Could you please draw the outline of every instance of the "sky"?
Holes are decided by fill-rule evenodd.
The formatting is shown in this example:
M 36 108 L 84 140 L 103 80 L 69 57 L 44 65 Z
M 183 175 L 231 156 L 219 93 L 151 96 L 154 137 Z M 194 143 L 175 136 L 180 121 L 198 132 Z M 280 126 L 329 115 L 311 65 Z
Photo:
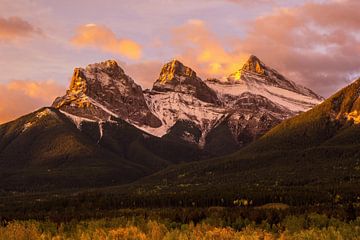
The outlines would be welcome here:
M 6 122 L 44 106 L 49 106 L 56 97 L 64 94 L 70 82 L 73 69 L 109 59 L 115 59 L 128 75 L 144 88 L 150 88 L 159 75 L 162 65 L 175 58 L 194 69 L 202 79 L 227 76 L 241 67 L 251 53 L 268 65 L 276 69 L 288 78 L 313 90 L 324 97 L 328 97 L 360 76 L 360 8 L 360 1 L 356 0 L 183 0 L 61 0 L 0 0 L 0 123 Z

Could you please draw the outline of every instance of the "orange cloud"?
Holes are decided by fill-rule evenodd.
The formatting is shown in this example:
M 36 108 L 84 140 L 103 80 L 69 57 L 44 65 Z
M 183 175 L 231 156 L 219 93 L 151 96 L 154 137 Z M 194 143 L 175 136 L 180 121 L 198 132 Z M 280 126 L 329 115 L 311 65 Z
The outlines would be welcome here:
M 18 17 L 13 16 L 15 17 L 4 18 L 0 17 L 0 41 L 11 41 L 16 39 L 29 37 L 36 34 L 41 34 L 41 30 L 38 28 L 36 28 L 28 22 Z
M 204 21 L 194 19 L 186 22 L 184 25 L 174 28 L 172 32 L 172 45 L 182 53 L 175 57 L 177 57 L 186 64 L 190 66 L 201 75 L 204 77 L 220 77 L 228 75 L 241 67 L 249 55 L 248 53 L 242 53 L 234 51 L 234 49 L 225 49 L 224 45 L 221 41 L 222 39 L 217 38 L 208 28 Z
M 71 41 L 74 45 L 82 47 L 85 46 L 89 46 L 98 48 L 102 50 L 125 56 L 126 57 L 132 59 L 137 59 L 141 58 L 142 52 L 142 48 L 139 44 L 132 40 L 128 39 L 123 39 L 117 38 L 115 34 L 110 29 L 105 26 L 93 24 L 87 24 L 78 28 L 76 34 Z
M 0 124 L 14 119 L 23 115 L 31 112 L 41 107 L 49 106 L 56 97 L 62 95 L 65 91 L 65 87 L 58 84 L 53 81 L 32 81 L 18 80 L 14 80 L 4 84 L 0 84 Z

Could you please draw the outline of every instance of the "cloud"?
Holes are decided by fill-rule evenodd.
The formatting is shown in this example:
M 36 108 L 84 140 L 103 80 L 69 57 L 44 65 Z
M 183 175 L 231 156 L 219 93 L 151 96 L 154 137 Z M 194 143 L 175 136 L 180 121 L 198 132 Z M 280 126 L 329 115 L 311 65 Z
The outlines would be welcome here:
M 255 1 L 251 0 L 227 0 L 228 2 L 240 4 L 247 5 L 251 5 L 268 4 L 273 4 L 278 1 L 272 0 L 259 0 Z
M 0 17 L 0 41 L 12 41 L 17 39 L 30 37 L 34 35 L 37 35 L 42 34 L 40 29 L 35 27 L 28 22 L 18 17 L 14 16 L 13 17 L 5 18 Z
M 71 40 L 74 45 L 82 47 L 93 47 L 101 49 L 101 50 L 121 55 L 126 57 L 130 59 L 140 59 L 142 54 L 142 48 L 139 44 L 134 41 L 130 39 L 125 39 L 117 38 L 115 34 L 108 28 L 106 26 L 93 24 L 89 24 L 78 27 L 76 34 Z
M 220 39 L 212 32 L 208 28 L 208 27 L 204 21 L 195 19 L 191 19 L 184 24 L 172 30 L 172 45 L 179 53 L 176 57 L 187 65 L 191 66 L 196 71 L 203 77 L 221 77 L 229 74 L 239 69 L 247 59 L 249 54 L 244 52 L 235 52 L 234 49 L 226 49 L 223 42 L 227 39 Z
M 191 67 L 201 76 L 205 78 L 226 76 L 240 68 L 250 54 L 256 55 L 268 65 L 278 70 L 291 80 L 309 87 L 320 94 L 326 97 L 348 84 L 356 76 L 360 76 L 360 15 L 357 10 L 360 6 L 360 2 L 352 0 L 312 2 L 285 8 L 275 8 L 269 13 L 247 22 L 242 22 L 246 27 L 244 37 L 233 37 L 215 34 L 204 21 L 195 19 L 189 20 L 184 24 L 173 28 L 171 32 L 171 45 L 177 54 L 175 56 L 185 64 Z M 229 0 L 233 2 L 246 3 L 247 1 Z M 266 3 L 276 2 L 278 1 L 262 1 Z
M 360 1 L 327 1 L 329 2 L 311 3 L 307 3 L 297 7 L 277 9 L 269 15 L 259 17 L 249 24 L 247 36 L 243 39 L 239 39 L 236 43 L 238 51 L 253 53 L 270 65 L 276 68 L 290 78 L 311 88 L 325 96 L 332 94 L 340 88 L 349 83 L 351 77 L 359 75 L 360 71 L 360 48 L 358 47 L 360 43 L 360 16 L 357 11 L 360 6 Z
M 123 62 L 119 63 L 126 73 L 134 79 L 136 83 L 141 85 L 145 90 L 145 88 L 149 88 L 151 89 L 153 84 L 158 77 L 159 77 L 160 71 L 164 63 L 165 62 L 155 61 L 143 61 L 145 62 L 141 62 L 132 64 L 127 64 Z
M 18 80 L 14 80 L 7 83 L 0 84 L 0 124 L 14 119 L 23 115 L 31 112 L 41 107 L 49 106 L 56 97 L 62 95 L 65 91 L 65 87 L 58 84 L 53 81 L 36 81 Z

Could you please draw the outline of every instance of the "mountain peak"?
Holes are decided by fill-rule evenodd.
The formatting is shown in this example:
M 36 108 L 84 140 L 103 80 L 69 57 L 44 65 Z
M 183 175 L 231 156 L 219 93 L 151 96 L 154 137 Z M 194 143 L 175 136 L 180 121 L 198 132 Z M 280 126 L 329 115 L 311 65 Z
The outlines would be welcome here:
M 196 77 L 196 73 L 190 68 L 184 65 L 178 60 L 177 59 L 173 59 L 173 60 L 165 64 L 162 68 L 159 78 L 161 84 L 165 84 L 165 83 L 173 81 L 176 77 L 176 76 L 181 77 L 186 77 L 191 78 Z
M 85 69 L 79 67 L 75 68 L 70 84 L 69 91 L 75 93 L 79 93 L 90 94 L 89 89 L 96 85 L 111 85 L 115 88 L 118 88 L 121 81 L 124 85 L 133 85 L 133 80 L 127 76 L 122 68 L 118 64 L 115 60 L 108 60 L 103 62 L 95 63 L 87 65 Z
M 250 55 L 250 56 L 247 61 L 243 64 L 242 68 L 231 74 L 228 78 L 228 79 L 237 81 L 241 79 L 241 78 L 244 73 L 248 73 L 252 74 L 252 73 L 264 76 L 266 73 L 268 68 L 266 66 L 259 58 L 254 55 Z
M 141 125 L 159 126 L 162 123 L 152 114 L 148 108 L 142 92 L 142 88 L 134 82 L 134 80 L 125 73 L 115 60 L 108 60 L 100 63 L 89 64 L 86 68 L 75 68 L 72 78 L 70 86 L 65 95 L 56 99 L 52 106 L 68 113 L 94 120 L 106 120 L 111 116 L 123 118 Z
M 197 76 L 195 71 L 181 63 L 181 62 L 175 59 L 163 65 L 159 77 L 155 82 L 153 86 L 153 90 L 160 92 L 174 92 L 183 93 L 195 96 L 197 98 L 205 102 L 214 103 L 218 103 L 219 101 L 217 97 L 215 92 L 211 89 Z
M 213 88 L 221 88 L 222 85 L 228 86 L 219 91 L 223 93 L 225 89 L 230 89 L 231 85 L 233 85 L 231 89 L 237 89 L 236 93 L 244 91 L 252 92 L 258 94 L 268 97 L 269 99 L 280 98 L 280 102 L 285 103 L 289 109 L 296 112 L 300 111 L 304 111 L 312 107 L 322 101 L 324 99 L 311 90 L 288 79 L 276 70 L 266 65 L 255 55 L 251 55 L 240 69 L 230 75 L 226 78 L 216 79 L 208 79 L 207 84 Z M 295 97 L 295 99 L 290 101 L 290 97 Z M 281 95 L 285 95 L 282 100 Z
M 246 71 L 253 72 L 259 74 L 264 75 L 265 71 L 265 64 L 261 62 L 259 58 L 252 54 L 244 65 L 243 64 L 242 71 Z

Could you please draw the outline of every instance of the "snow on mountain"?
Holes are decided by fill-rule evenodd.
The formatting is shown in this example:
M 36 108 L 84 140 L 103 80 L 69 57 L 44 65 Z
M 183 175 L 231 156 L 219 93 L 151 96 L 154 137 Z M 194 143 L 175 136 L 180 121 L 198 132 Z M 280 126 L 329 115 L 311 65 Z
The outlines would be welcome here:
M 192 69 L 175 60 L 164 65 L 160 74 L 159 79 L 155 81 L 153 89 L 144 92 L 145 98 L 150 110 L 162 123 L 161 128 L 142 127 L 143 130 L 160 137 L 170 135 L 172 131 L 183 132 L 177 134 L 179 138 L 195 140 L 201 146 L 205 145 L 205 140 L 208 134 L 221 123 L 223 122 L 232 133 L 235 141 L 240 144 L 247 143 L 255 139 L 280 122 L 300 112 L 306 111 L 322 101 L 322 98 L 303 86 L 298 85 L 284 77 L 275 70 L 268 67 L 255 56 L 251 56 L 241 69 L 222 80 L 214 79 L 203 82 Z M 189 132 L 183 126 L 181 131 L 173 129 L 177 122 L 183 122 L 192 123 L 191 128 L 197 128 L 201 133 L 201 137 L 189 136 Z M 208 101 L 209 98 L 201 98 L 201 96 L 211 96 L 212 101 Z M 245 133 L 247 140 L 242 139 Z M 216 92 L 216 97 L 212 96 Z
M 102 135 L 102 124 L 112 117 L 123 119 L 138 128 L 152 135 L 177 141 L 183 141 L 216 151 L 224 152 L 221 139 L 226 135 L 232 146 L 238 148 L 247 144 L 257 138 L 282 121 L 300 112 L 306 111 L 322 101 L 322 98 L 310 90 L 287 79 L 275 70 L 265 65 L 256 56 L 251 56 L 241 69 L 226 78 L 202 81 L 197 75 L 195 71 L 176 60 L 166 63 L 161 70 L 159 77 L 154 83 L 152 89 L 143 91 L 113 60 L 89 65 L 85 68 L 76 68 L 69 89 L 65 95 L 55 100 L 53 106 L 61 110 L 79 129 L 82 121 L 95 121 L 99 123 L 100 139 Z
M 315 98 L 311 96 L 308 96 L 291 91 L 275 86 L 270 85 L 258 80 L 263 80 L 263 79 L 251 73 L 243 73 L 242 77 L 244 81 L 231 84 L 226 84 L 219 82 L 211 80 L 206 82 L 208 86 L 216 91 L 220 99 L 224 101 L 230 97 L 228 96 L 238 96 L 242 94 L 247 92 L 263 96 L 293 112 L 303 112 L 308 110 L 322 101 L 320 98 Z M 227 102 L 227 104 L 231 104 L 231 102 Z
M 168 133 L 170 129 L 179 121 L 185 121 L 193 123 L 195 127 L 199 129 L 201 133 L 200 139 L 195 141 L 198 145 L 199 141 L 204 141 L 206 134 L 227 112 L 221 107 L 221 103 L 218 98 L 214 90 L 210 89 L 196 74 L 192 69 L 184 65 L 176 59 L 163 66 L 159 77 L 155 82 L 151 91 L 145 91 L 144 95 L 150 110 L 162 123 L 161 127 L 156 128 L 140 126 L 141 129 L 151 134 L 161 137 Z M 182 138 L 187 139 L 197 139 L 188 132 L 184 131 Z
M 201 131 L 205 131 L 212 127 L 216 121 L 224 115 L 227 112 L 220 106 L 202 101 L 192 95 L 183 93 L 173 92 L 160 92 L 153 91 L 145 93 L 145 97 L 150 109 L 162 122 L 162 127 L 158 130 L 155 128 L 147 128 L 146 130 L 155 135 L 160 137 L 166 134 L 168 129 L 169 129 L 179 120 L 188 120 L 194 122 L 198 126 Z
M 255 56 L 250 56 L 249 60 L 244 65 L 242 68 L 228 77 L 220 80 L 216 79 L 207 80 L 206 83 L 208 86 L 216 91 L 220 99 L 226 102 L 226 99 L 231 99 L 244 93 L 247 92 L 265 97 L 275 103 L 286 108 L 290 111 L 296 113 L 306 111 L 323 101 L 323 98 L 317 95 L 310 90 L 287 79 L 272 68 L 268 67 Z M 226 103 L 231 105 L 231 101 Z
M 34 119 L 25 123 L 21 132 L 25 132 L 26 131 L 35 125 L 37 125 L 39 120 L 45 117 L 50 115 L 56 117 L 56 114 L 54 112 L 47 108 L 44 109 L 40 111 L 36 114 Z

